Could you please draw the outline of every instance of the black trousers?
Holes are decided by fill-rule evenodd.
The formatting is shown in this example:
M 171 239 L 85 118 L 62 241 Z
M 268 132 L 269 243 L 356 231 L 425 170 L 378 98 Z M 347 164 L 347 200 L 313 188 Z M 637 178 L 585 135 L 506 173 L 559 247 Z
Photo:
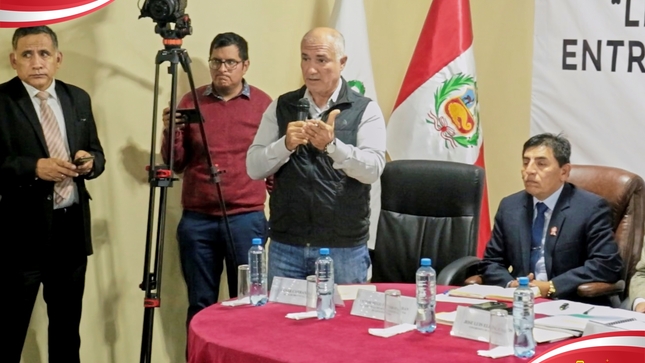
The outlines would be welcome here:
M 0 356 L 8 357 L 0 360 L 10 363 L 19 363 L 34 304 L 41 284 L 43 285 L 43 294 L 46 304 L 49 323 L 48 330 L 48 351 L 50 363 L 80 363 L 79 349 L 80 345 L 79 329 L 87 263 L 87 257 L 85 253 L 82 226 L 82 214 L 79 206 L 75 203 L 72 207 L 54 211 L 52 237 L 50 243 L 44 245 L 41 251 L 33 251 L 33 258 L 26 260 L 20 256 L 18 265 L 11 263 L 12 271 L 8 271 L 9 276 L 9 301 L 10 309 L 4 312 L 9 316 L 8 324 L 0 324 L 0 329 L 7 345 Z M 18 233 L 15 243 L 20 243 Z

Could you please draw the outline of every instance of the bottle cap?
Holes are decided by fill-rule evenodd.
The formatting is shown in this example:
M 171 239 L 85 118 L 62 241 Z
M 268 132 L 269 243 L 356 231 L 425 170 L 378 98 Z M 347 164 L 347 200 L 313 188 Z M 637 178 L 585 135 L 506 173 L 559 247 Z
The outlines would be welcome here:
M 518 281 L 520 286 L 528 286 L 529 282 L 529 281 L 528 277 L 519 277 Z
M 252 241 L 252 245 L 261 245 L 262 243 L 262 239 L 260 238 L 253 238 Z
M 320 255 L 329 255 L 329 249 L 327 248 L 321 248 L 319 251 Z
M 429 258 L 422 258 L 421 261 L 421 266 L 431 266 L 431 259 Z

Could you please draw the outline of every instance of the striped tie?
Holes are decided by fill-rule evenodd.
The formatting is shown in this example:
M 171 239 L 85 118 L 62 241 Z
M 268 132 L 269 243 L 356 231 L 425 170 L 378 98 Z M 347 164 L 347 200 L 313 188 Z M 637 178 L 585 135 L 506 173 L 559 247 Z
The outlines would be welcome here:
M 40 101 L 40 106 L 41 124 L 49 151 L 50 157 L 60 159 L 65 161 L 69 161 L 70 157 L 65 146 L 59 125 L 53 112 L 47 101 L 50 96 L 48 92 L 40 91 L 36 96 Z M 73 181 L 71 177 L 66 177 L 60 182 L 54 184 L 55 199 L 55 203 L 60 204 L 71 196 L 73 191 Z

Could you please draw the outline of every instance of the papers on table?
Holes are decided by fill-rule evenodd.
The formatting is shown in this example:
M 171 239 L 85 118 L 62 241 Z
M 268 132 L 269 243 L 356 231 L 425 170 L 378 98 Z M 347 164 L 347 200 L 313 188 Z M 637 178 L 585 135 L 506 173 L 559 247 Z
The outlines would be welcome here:
M 511 345 L 511 347 L 505 346 L 499 346 L 491 350 L 478 350 L 477 353 L 480 356 L 494 358 L 494 359 L 514 355 L 514 349 Z
M 316 318 L 317 316 L 317 311 L 313 310 L 314 311 L 302 312 L 292 313 L 288 313 L 285 317 L 289 319 L 300 320 L 311 318 Z
M 516 288 L 504 288 L 499 286 L 481 285 L 470 285 L 449 291 L 449 295 L 463 297 L 509 301 L 513 301 L 513 294 Z M 535 297 L 539 297 L 540 293 L 538 287 L 531 287 Z
M 453 324 L 456 318 L 457 312 L 458 311 L 455 311 L 451 312 L 442 312 L 436 313 L 436 319 L 438 324 L 451 325 Z
M 584 330 L 588 321 L 588 319 L 569 316 L 551 316 L 549 317 L 539 318 L 534 320 L 534 326 L 539 328 L 563 332 L 568 333 L 574 336 L 580 336 Z
M 404 323 L 387 328 L 383 329 L 376 328 L 372 328 L 368 329 L 369 334 L 381 337 L 387 338 L 392 336 L 410 331 L 417 329 L 415 324 Z
M 249 305 L 250 303 L 250 299 L 248 296 L 241 299 L 238 299 L 221 302 L 222 306 L 227 306 L 232 307 L 244 305 Z
M 437 324 L 454 325 L 451 331 L 451 335 L 475 340 L 487 342 L 489 338 L 488 324 L 489 314 L 483 310 L 459 306 L 456 311 L 450 312 L 442 312 L 436 314 Z M 581 335 L 582 331 L 571 330 L 550 328 L 545 328 L 548 324 L 544 324 L 544 326 L 538 326 L 536 318 L 533 332 L 534 338 L 537 343 L 553 342 Z M 456 327 L 454 324 L 462 325 Z M 564 325 L 570 327 L 570 325 Z
M 495 300 L 476 299 L 472 298 L 459 297 L 451 296 L 444 294 L 437 294 L 436 299 L 437 302 L 446 302 L 455 303 L 468 304 L 473 305 L 471 304 L 476 304 L 495 301 Z

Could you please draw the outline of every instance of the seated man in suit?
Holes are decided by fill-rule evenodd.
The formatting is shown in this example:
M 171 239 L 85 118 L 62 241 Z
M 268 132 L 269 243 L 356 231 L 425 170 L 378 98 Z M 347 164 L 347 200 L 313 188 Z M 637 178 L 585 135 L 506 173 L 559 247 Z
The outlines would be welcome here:
M 517 277 L 529 276 L 532 285 L 538 287 L 543 297 L 584 301 L 576 293 L 578 285 L 588 282 L 615 282 L 619 280 L 623 266 L 612 231 L 611 222 L 611 212 L 605 200 L 596 195 L 580 189 L 567 182 L 571 167 L 570 162 L 571 145 L 564 137 L 551 134 L 541 134 L 532 137 L 524 144 L 522 174 L 525 189 L 503 199 L 496 214 L 492 236 L 479 267 L 484 284 L 517 287 Z M 609 299 L 602 298 L 584 302 L 608 305 Z
M 640 260 L 636 266 L 636 271 L 632 278 L 630 282 L 629 297 L 631 303 L 630 307 L 637 312 L 645 313 L 645 243 L 643 247 Z

